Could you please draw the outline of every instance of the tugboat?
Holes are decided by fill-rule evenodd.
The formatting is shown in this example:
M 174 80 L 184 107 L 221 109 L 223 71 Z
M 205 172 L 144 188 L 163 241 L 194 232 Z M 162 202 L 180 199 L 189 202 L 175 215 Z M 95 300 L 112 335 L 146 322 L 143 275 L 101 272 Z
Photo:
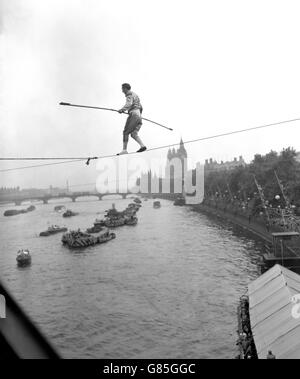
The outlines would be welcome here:
M 157 209 L 161 207 L 161 205 L 160 201 L 154 201 L 153 204 L 153 208 Z
M 56 225 L 53 225 L 49 227 L 48 228 L 46 231 L 40 233 L 40 236 L 48 236 L 62 232 L 66 232 L 68 229 L 65 227 L 60 227 Z
M 70 210 L 65 210 L 67 211 L 63 213 L 63 217 L 70 217 L 78 215 L 79 214 Z
M 86 229 L 86 233 L 94 234 L 98 233 L 103 230 L 103 227 L 99 226 L 95 226 L 95 224 L 93 227 L 89 228 Z
M 89 233 L 98 233 L 104 229 L 102 228 L 106 225 L 105 224 L 104 220 L 100 220 L 96 219 L 94 223 L 93 227 L 87 229 L 86 232 Z
M 115 233 L 111 233 L 108 229 L 103 233 L 100 235 L 96 237 L 86 233 L 81 232 L 79 228 L 77 231 L 71 231 L 67 233 L 62 236 L 62 243 L 70 248 L 81 248 L 103 243 L 107 242 L 112 239 L 116 238 L 116 234 Z
M 109 228 L 113 228 L 125 225 L 125 223 L 124 212 L 120 212 L 116 210 L 115 205 L 116 204 L 112 204 L 112 208 L 106 211 L 105 220 L 104 219 L 105 226 Z
M 18 251 L 16 259 L 18 266 L 26 266 L 31 264 L 31 254 L 30 256 L 29 250 L 23 250 L 23 249 Z
M 128 205 L 128 206 L 124 211 L 120 212 L 115 209 L 114 204 L 112 209 L 106 211 L 105 220 L 104 220 L 100 222 L 104 222 L 104 225 L 109 228 L 113 228 L 122 226 L 127 225 L 136 225 L 138 221 L 137 216 L 136 218 L 136 213 L 139 209 L 141 205 L 136 203 L 132 203 Z

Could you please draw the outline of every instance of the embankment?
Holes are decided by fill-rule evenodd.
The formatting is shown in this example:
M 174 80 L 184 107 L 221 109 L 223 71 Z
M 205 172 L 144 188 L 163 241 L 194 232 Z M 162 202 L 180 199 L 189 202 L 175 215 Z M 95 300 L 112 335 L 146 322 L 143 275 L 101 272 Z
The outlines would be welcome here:
M 197 204 L 195 205 L 191 205 L 190 208 L 197 212 L 204 213 L 210 216 L 215 217 L 220 217 L 237 225 L 243 228 L 257 236 L 267 242 L 271 242 L 272 240 L 271 231 L 268 231 L 263 221 L 260 220 L 258 221 L 252 218 L 245 214 L 245 215 L 238 214 L 235 210 L 231 211 L 227 208 L 216 205 L 213 206 L 205 204 Z

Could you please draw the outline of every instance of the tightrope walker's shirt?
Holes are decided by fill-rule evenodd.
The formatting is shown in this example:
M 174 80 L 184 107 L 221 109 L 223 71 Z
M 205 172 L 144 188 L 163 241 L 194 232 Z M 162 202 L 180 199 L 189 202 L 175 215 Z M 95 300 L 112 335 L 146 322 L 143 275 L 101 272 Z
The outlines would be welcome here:
M 134 110 L 134 113 L 140 113 L 142 109 L 142 104 L 141 106 L 140 100 L 137 94 L 136 94 L 132 91 L 128 91 L 126 95 L 126 103 L 122 109 L 124 112 L 127 111 L 131 114 Z

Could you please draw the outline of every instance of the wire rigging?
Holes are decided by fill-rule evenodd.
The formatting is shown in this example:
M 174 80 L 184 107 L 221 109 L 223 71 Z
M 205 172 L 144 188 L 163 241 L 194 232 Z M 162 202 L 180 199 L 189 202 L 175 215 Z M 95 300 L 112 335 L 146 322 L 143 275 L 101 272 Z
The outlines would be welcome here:
M 0 158 L 0 161 L 14 161 L 37 160 L 60 160 L 63 162 L 58 162 L 38 165 L 26 166 L 14 168 L 0 170 L 0 172 L 4 172 L 24 169 L 48 166 L 52 165 L 65 164 L 69 163 L 86 161 L 86 163 L 88 166 L 91 160 L 96 160 L 110 158 L 114 158 L 118 157 L 114 154 L 112 155 L 108 155 L 89 157 L 4 157 Z M 285 120 L 273 123 L 265 124 L 259 126 L 242 129 L 218 134 L 210 136 L 202 137 L 195 139 L 182 142 L 186 145 L 197 142 L 228 136 L 247 132 L 251 131 L 284 124 L 293 122 L 300 121 L 300 118 L 295 118 L 293 119 Z M 146 150 L 146 152 L 154 151 L 167 148 L 175 147 L 180 145 L 180 143 L 175 143 L 167 145 L 154 147 Z M 136 152 L 131 152 L 126 155 L 130 155 L 141 154 Z

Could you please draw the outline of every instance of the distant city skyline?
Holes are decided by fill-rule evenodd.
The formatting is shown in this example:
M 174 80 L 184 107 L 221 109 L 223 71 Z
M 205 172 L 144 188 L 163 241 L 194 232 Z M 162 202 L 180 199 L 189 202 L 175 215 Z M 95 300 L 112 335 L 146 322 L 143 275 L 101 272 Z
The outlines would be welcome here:
M 0 190 L 6 188 L 8 189 L 13 188 L 18 188 L 21 190 L 48 190 L 52 187 L 53 190 L 66 190 L 70 189 L 76 191 L 77 189 L 82 190 L 91 189 L 91 188 L 95 189 L 96 185 L 96 181 L 87 183 L 73 183 L 68 179 L 63 183 L 59 185 L 54 185 L 50 182 L 48 185 L 33 187 L 23 187 L 18 185 L 10 187 L 11 186 L 0 186 Z M 204 163 L 203 163 L 206 170 L 211 170 L 230 169 L 240 165 L 250 164 L 254 157 L 250 161 L 246 162 L 243 156 L 239 155 L 238 157 L 234 157 L 230 160 L 226 161 L 219 160 L 219 161 L 211 157 L 205 159 Z M 163 159 L 164 163 L 166 159 L 171 159 L 177 156 L 176 150 L 177 149 L 173 148 L 168 150 L 167 156 Z M 180 147 L 181 143 L 184 145 L 184 143 L 181 138 L 181 142 L 177 145 Z M 184 149 L 188 155 L 188 151 L 184 146 Z M 167 167 L 165 168 L 165 175 L 167 171 Z M 300 151 L 298 154 L 300 161 Z M 193 169 L 195 167 L 189 167 L 189 169 Z

